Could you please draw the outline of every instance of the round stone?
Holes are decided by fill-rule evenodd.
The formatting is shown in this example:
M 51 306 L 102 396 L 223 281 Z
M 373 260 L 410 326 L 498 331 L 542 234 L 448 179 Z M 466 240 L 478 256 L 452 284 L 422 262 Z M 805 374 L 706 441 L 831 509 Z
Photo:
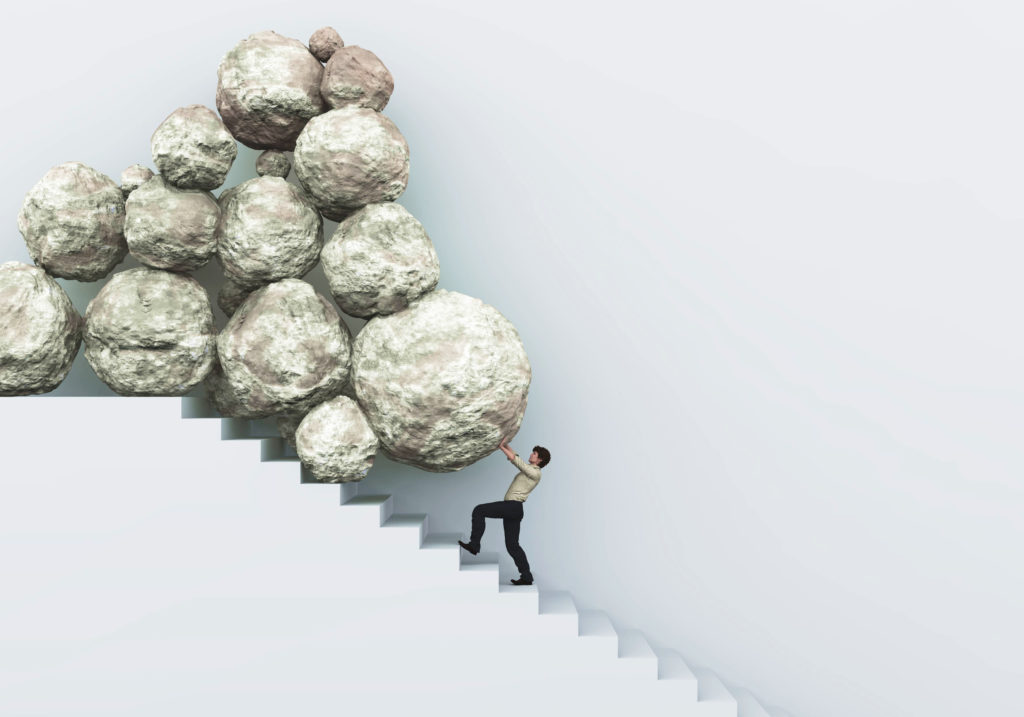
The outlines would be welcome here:
M 367 108 L 349 106 L 327 112 L 310 120 L 296 141 L 294 156 L 294 166 L 297 178 L 311 196 L 323 215 L 332 220 L 341 221 L 355 209 L 367 204 L 395 200 L 405 191 L 409 175 L 409 150 L 407 142 L 392 121 L 381 113 Z
M 350 105 L 369 108 L 378 111 L 382 110 L 387 104 L 394 89 L 394 81 L 390 72 L 376 54 L 371 51 L 358 46 L 347 46 L 339 49 L 331 56 L 324 69 L 320 90 L 323 97 L 329 106 L 336 109 Z
M 221 392 L 237 399 L 238 408 L 234 415 L 249 417 L 266 417 L 283 412 L 308 410 L 318 403 L 338 395 L 348 379 L 351 361 L 351 333 L 333 305 L 309 284 L 298 279 L 289 278 L 269 284 L 253 292 L 237 309 L 217 338 L 218 358 L 228 389 Z
M 330 58 L 339 48 L 344 47 L 344 43 L 338 32 L 332 27 L 327 26 L 316 30 L 311 36 L 309 42 L 309 51 L 321 62 L 326 63 Z
M 223 184 L 237 154 L 237 144 L 217 114 L 203 105 L 196 104 L 180 108 L 171 113 L 158 127 L 151 138 L 151 149 L 154 163 L 167 181 L 180 188 L 211 190 Z
M 66 162 L 50 169 L 26 195 L 17 219 L 18 228 L 25 241 L 32 260 L 52 276 L 81 281 L 94 281 L 105 277 L 129 253 L 124 234 L 125 211 L 123 194 L 120 188 L 111 178 L 80 162 Z
M 303 465 L 319 480 L 325 482 L 349 482 L 362 480 L 372 466 L 379 443 L 357 402 L 345 396 L 337 396 L 312 408 L 300 422 L 295 432 L 296 451 Z
M 50 392 L 59 386 L 69 373 L 80 347 L 84 322 L 63 288 L 40 268 L 19 262 L 0 263 L 0 396 L 20 396 Z
M 216 356 L 216 330 L 207 291 L 196 280 L 188 275 L 146 267 L 139 267 L 115 274 L 89 304 L 86 311 L 84 337 L 86 358 L 98 377 L 116 393 L 131 396 L 176 396 L 185 394 L 204 379 L 211 370 Z
M 315 205 L 301 188 L 279 177 L 268 176 L 251 179 L 231 189 L 221 201 L 221 215 L 216 227 L 217 257 L 227 277 L 241 284 L 253 285 L 265 284 L 285 278 L 301 278 L 317 264 L 323 244 L 323 220 Z
M 125 234 L 130 253 L 141 263 L 155 268 L 187 272 L 200 268 L 208 262 L 217 248 L 215 232 L 220 213 L 217 201 L 209 192 L 201 190 L 183 190 L 167 182 L 161 175 L 157 175 L 131 193 L 126 202 Z
M 227 277 L 218 294 L 217 301 L 218 305 L 228 317 L 232 316 L 237 309 L 242 303 L 258 286 L 254 286 L 239 283 Z
M 121 177 L 121 188 L 124 199 L 127 199 L 130 193 L 149 180 L 154 177 L 154 173 L 148 168 L 140 164 L 135 164 L 123 170 Z
M 250 35 L 225 54 L 219 65 L 216 98 L 217 108 L 233 136 L 250 148 L 292 150 L 297 137 L 309 119 L 323 112 L 326 106 L 320 94 L 323 66 L 300 41 L 282 36 L 272 31 L 264 31 Z
M 444 290 L 434 290 L 395 314 L 373 317 L 358 333 L 353 344 L 352 381 L 361 409 L 390 458 L 432 472 L 457 471 L 491 454 L 503 437 L 515 436 L 526 409 L 531 368 L 516 328 L 494 308 L 471 296 Z
M 266 150 L 259 155 L 256 161 L 256 168 L 258 176 L 270 176 L 286 178 L 290 172 L 291 168 L 291 161 L 286 153 L 279 150 Z
M 321 253 L 323 268 L 333 296 L 339 307 L 347 314 L 361 318 L 394 313 L 401 310 L 437 285 L 440 275 L 439 259 L 432 243 L 421 223 L 401 205 L 389 202 L 366 205 L 340 223 Z

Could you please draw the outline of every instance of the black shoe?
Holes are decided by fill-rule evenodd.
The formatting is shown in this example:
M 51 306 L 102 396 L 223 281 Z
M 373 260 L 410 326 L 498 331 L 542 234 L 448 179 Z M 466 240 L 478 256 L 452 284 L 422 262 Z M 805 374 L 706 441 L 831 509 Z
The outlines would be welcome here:
M 480 552 L 479 549 L 473 549 L 471 545 L 460 540 L 458 541 L 460 546 L 472 554 L 476 555 Z
M 518 579 L 511 579 L 511 583 L 515 585 L 532 585 L 533 583 L 532 578 L 528 579 L 524 579 L 521 577 Z

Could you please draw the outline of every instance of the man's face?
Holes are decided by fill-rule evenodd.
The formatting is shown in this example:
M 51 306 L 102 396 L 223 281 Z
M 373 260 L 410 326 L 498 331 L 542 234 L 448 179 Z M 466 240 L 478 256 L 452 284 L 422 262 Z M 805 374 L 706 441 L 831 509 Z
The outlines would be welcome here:
M 528 462 L 533 465 L 538 465 L 540 461 L 539 455 L 535 451 L 531 453 Z

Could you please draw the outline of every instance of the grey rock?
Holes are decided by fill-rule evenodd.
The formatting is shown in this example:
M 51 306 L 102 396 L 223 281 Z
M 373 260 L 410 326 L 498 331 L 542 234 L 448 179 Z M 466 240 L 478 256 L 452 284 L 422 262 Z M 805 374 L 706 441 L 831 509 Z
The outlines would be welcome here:
M 219 363 L 228 388 L 219 390 L 238 405 L 234 415 L 250 417 L 266 417 L 283 412 L 308 410 L 318 403 L 338 395 L 348 379 L 351 362 L 351 333 L 332 304 L 307 283 L 298 279 L 289 278 L 269 284 L 253 292 L 235 312 L 217 338 Z
M 316 30 L 311 36 L 309 42 L 309 51 L 321 62 L 326 63 L 335 52 L 340 48 L 344 47 L 344 43 L 338 32 L 332 27 L 327 26 Z
M 121 188 L 124 199 L 127 199 L 131 192 L 136 189 L 154 176 L 154 173 L 148 168 L 140 164 L 135 164 L 122 171 L 121 178 Z
M 384 115 L 368 108 L 350 106 L 329 111 L 310 120 L 295 142 L 294 165 L 297 178 L 311 196 L 323 215 L 332 220 L 341 221 L 355 209 L 370 203 L 392 201 L 398 198 L 407 186 L 409 174 L 409 148 L 405 139 L 391 120 Z
M 188 275 L 146 267 L 140 267 L 114 274 L 89 304 L 86 311 L 84 337 L 86 358 L 98 377 L 115 392 L 127 396 L 176 396 L 185 394 L 204 379 L 211 370 L 216 356 L 216 330 L 207 291 L 196 280 Z
M 356 336 L 353 347 L 352 380 L 359 404 L 389 458 L 433 472 L 448 472 L 460 469 L 492 454 L 502 437 L 511 437 L 519 430 L 526 408 L 532 370 L 516 328 L 494 308 L 471 296 L 435 289 L 396 314 L 371 318 Z
M 335 109 L 350 105 L 365 107 L 378 111 L 382 110 L 387 104 L 394 89 L 394 81 L 390 72 L 376 54 L 371 51 L 358 46 L 347 46 L 339 49 L 331 56 L 324 69 L 320 90 L 323 97 L 330 107 Z
M 323 220 L 312 201 L 301 188 L 279 177 L 266 176 L 251 179 L 226 192 L 227 197 L 221 197 L 221 215 L 216 227 L 217 257 L 227 277 L 241 284 L 252 285 L 265 284 L 285 278 L 301 278 L 317 264 L 323 244 Z
M 256 168 L 258 176 L 272 176 L 286 178 L 290 172 L 292 164 L 290 159 L 286 153 L 279 150 L 266 150 L 259 155 L 256 161 Z
M 205 378 L 203 384 L 206 390 L 208 400 L 221 415 L 227 417 L 250 417 L 243 402 L 238 394 L 227 380 L 218 359 L 214 363 L 210 372 Z
M 252 286 L 252 285 L 238 283 L 230 278 L 226 278 L 218 293 L 217 301 L 218 305 L 228 317 L 232 316 L 237 309 L 243 302 L 259 285 Z
M 357 402 L 345 396 L 337 396 L 312 408 L 301 421 L 295 432 L 296 451 L 303 465 L 321 482 L 346 482 L 361 481 L 372 466 L 379 443 Z
M 50 169 L 26 195 L 17 219 L 18 228 L 25 241 L 32 260 L 53 276 L 82 281 L 94 281 L 104 277 L 127 256 L 128 248 L 124 234 L 125 209 L 122 190 L 111 178 L 80 162 L 66 162 Z
M 225 54 L 219 65 L 216 95 L 216 105 L 228 128 L 237 139 L 250 148 L 292 150 L 297 137 L 309 119 L 323 112 L 326 106 L 320 93 L 323 66 L 300 41 L 282 36 L 272 31 L 264 31 L 250 35 Z
M 307 410 L 299 411 L 284 412 L 276 416 L 277 425 L 282 437 L 294 448 L 296 446 L 295 437 L 295 431 L 302 420 L 308 412 Z M 355 401 L 356 399 L 355 393 L 351 382 L 346 382 L 339 395 L 343 395 Z
M 439 259 L 432 243 L 421 223 L 401 205 L 389 202 L 368 204 L 341 222 L 321 252 L 323 268 L 335 301 L 346 314 L 363 318 L 399 312 L 425 293 L 434 289 L 438 283 L 440 275 Z
M 207 191 L 181 189 L 169 183 L 160 175 L 156 175 L 130 194 L 125 204 L 126 210 L 125 234 L 130 253 L 141 263 L 155 268 L 187 272 L 200 268 L 209 261 L 217 247 L 215 232 L 220 213 L 217 200 Z
M 167 181 L 183 189 L 213 189 L 223 184 L 237 154 L 237 144 L 217 114 L 212 110 L 202 105 L 194 104 L 175 110 L 160 124 L 151 137 L 151 150 L 154 163 Z
M 69 373 L 81 345 L 84 322 L 62 287 L 41 268 L 13 261 L 0 264 L 0 396 L 20 396 L 50 392 L 59 386 Z

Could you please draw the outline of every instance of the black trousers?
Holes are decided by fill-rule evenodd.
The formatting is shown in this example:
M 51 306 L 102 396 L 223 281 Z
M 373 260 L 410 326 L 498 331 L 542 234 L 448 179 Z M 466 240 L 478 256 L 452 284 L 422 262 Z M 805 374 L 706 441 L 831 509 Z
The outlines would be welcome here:
M 508 500 L 476 505 L 472 512 L 472 526 L 469 544 L 475 549 L 480 550 L 480 542 L 485 529 L 485 518 L 502 518 L 503 522 L 506 548 L 512 558 L 523 579 L 533 579 L 525 552 L 519 544 L 520 524 L 523 518 L 523 501 Z

